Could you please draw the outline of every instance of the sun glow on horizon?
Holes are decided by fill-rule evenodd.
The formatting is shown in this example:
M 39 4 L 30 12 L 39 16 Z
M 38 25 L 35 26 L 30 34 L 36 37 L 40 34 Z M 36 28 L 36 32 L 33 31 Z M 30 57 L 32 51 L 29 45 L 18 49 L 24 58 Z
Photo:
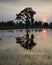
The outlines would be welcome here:
M 43 22 L 47 22 L 47 18 L 46 15 L 42 15 L 41 18 Z

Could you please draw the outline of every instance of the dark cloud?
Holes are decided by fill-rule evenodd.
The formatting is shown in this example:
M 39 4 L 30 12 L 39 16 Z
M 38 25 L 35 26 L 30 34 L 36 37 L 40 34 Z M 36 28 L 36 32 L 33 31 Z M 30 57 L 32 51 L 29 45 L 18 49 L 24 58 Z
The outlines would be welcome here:
M 16 4 L 20 2 L 22 0 L 0 0 L 0 3 L 8 3 L 15 4 L 16 2 Z
M 19 3 L 17 2 L 24 2 L 22 1 L 27 2 L 34 2 L 34 3 L 38 2 L 36 3 L 41 2 L 52 2 L 52 0 L 0 0 L 0 2 L 9 3 L 17 3 L 15 2 Z
M 0 0 L 0 2 L 14 2 L 19 1 L 21 0 Z
M 52 0 L 0 0 L 0 4 L 1 3 L 9 4 L 10 6 L 10 4 L 16 6 L 23 6 L 21 5 L 26 6 L 36 5 L 37 6 L 38 4 L 38 7 L 41 3 L 41 5 L 45 4 L 43 5 L 50 3 L 52 3 Z

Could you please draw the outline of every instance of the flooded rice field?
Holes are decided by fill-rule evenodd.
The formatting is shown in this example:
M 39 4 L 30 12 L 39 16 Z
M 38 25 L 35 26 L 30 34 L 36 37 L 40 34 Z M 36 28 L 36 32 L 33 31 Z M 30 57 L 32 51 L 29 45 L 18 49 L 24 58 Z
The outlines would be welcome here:
M 52 30 L 50 29 L 30 29 L 29 32 L 30 38 L 32 33 L 34 34 L 34 41 L 36 42 L 36 46 L 33 47 L 31 51 L 29 50 L 27 50 L 20 46 L 20 44 L 17 44 L 16 41 L 15 37 L 21 36 L 19 37 L 21 37 L 25 35 L 26 35 L 26 31 L 24 28 L 23 30 L 19 29 L 14 29 L 10 30 L 0 30 L 0 65 L 52 65 Z

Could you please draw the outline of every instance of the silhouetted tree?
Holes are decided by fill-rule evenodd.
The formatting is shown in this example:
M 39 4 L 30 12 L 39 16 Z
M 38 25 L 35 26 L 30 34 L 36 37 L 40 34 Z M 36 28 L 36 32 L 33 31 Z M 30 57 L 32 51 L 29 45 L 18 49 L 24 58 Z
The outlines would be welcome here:
M 0 27 L 4 27 L 4 21 L 3 21 L 1 22 L 0 23 Z
M 4 22 L 4 27 L 7 27 L 7 22 Z
M 0 27 L 2 27 L 2 22 L 0 22 Z
M 43 22 L 43 27 L 47 28 L 48 26 L 49 28 L 49 24 L 45 22 L 44 24 Z
M 29 23 L 27 22 L 32 22 L 32 26 L 33 25 L 34 17 L 33 19 L 34 14 L 36 14 L 35 10 L 34 12 L 33 9 L 29 7 L 30 8 L 26 8 L 23 10 L 18 14 L 15 15 L 17 16 L 16 19 L 20 20 L 24 20 L 22 21 L 26 22 L 27 32 L 28 35 L 28 28 L 29 24 L 28 26 Z
M 23 24 L 22 22 L 23 21 L 19 22 L 19 27 L 22 28 Z
M 35 20 L 34 26 L 37 27 L 38 26 L 38 22 L 36 21 Z
M 16 23 L 16 26 L 18 29 L 19 25 L 18 20 Z
M 10 27 L 14 27 L 15 25 L 14 21 L 12 19 L 11 21 L 7 21 L 7 26 Z
M 42 21 L 35 21 L 34 26 L 37 27 L 42 27 Z
M 52 27 L 52 22 L 50 22 L 50 27 Z
M 28 31 L 30 24 L 31 21 L 33 23 L 31 24 L 33 27 L 34 17 L 33 19 L 34 14 L 36 14 L 35 10 L 34 12 L 33 9 L 29 7 L 30 8 L 26 8 L 23 10 L 18 14 L 17 15 L 16 19 L 21 20 L 23 20 L 25 23 L 27 31 L 26 37 L 25 48 L 28 49 L 30 45 L 29 44 L 29 35 Z M 22 26 L 22 22 L 18 23 L 21 25 L 19 26 Z M 32 39 L 32 41 L 33 41 L 33 40 Z M 23 47 L 24 47 L 24 46 L 23 45 Z
M 39 21 L 38 24 L 38 26 L 42 26 L 42 21 Z

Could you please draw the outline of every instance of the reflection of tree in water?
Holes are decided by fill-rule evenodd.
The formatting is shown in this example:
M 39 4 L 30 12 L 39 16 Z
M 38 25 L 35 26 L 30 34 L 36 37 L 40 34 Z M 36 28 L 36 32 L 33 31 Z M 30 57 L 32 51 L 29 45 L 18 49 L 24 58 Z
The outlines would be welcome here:
M 18 41 L 21 45 L 22 46 L 27 49 L 33 49 L 31 48 L 37 44 L 35 42 L 34 44 L 33 38 L 34 40 L 34 35 L 32 33 L 31 38 L 30 40 L 29 35 L 29 31 L 28 33 L 29 29 L 29 22 L 31 22 L 31 27 L 33 28 L 34 17 L 33 19 L 34 14 L 36 14 L 35 10 L 34 12 L 33 9 L 29 7 L 30 8 L 26 8 L 20 12 L 20 13 L 15 16 L 17 16 L 16 19 L 18 20 L 22 20 L 26 23 L 26 27 L 27 31 L 25 32 L 27 32 L 25 36 L 21 37 L 16 37 L 17 41 L 18 44 Z
M 2 41 L 2 38 L 0 38 L 0 41 Z
M 12 30 L 7 30 L 7 32 L 14 33 L 14 30 L 10 29 Z

